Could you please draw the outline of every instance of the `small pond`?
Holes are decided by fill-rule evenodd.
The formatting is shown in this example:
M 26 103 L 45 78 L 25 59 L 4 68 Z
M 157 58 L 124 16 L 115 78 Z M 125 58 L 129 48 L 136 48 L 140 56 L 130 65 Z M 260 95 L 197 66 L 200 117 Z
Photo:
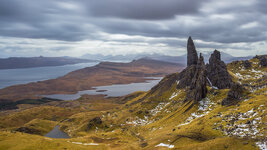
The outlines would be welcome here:
M 60 130 L 58 125 L 56 126 L 55 126 L 53 130 L 52 130 L 48 133 L 44 136 L 46 137 L 55 138 L 70 138 L 67 133 L 64 132 Z

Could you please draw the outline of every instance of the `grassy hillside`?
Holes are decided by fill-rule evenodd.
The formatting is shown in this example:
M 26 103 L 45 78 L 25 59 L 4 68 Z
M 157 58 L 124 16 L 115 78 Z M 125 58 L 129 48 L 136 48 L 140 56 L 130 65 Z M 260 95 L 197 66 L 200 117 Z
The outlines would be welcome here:
M 236 62 L 228 64 L 228 70 L 233 77 L 234 81 L 243 84 L 250 92 L 247 96 L 242 99 L 236 105 L 226 106 L 221 105 L 222 100 L 227 97 L 227 93 L 230 89 L 213 89 L 208 86 L 208 94 L 206 98 L 195 104 L 191 101 L 184 103 L 187 89 L 175 89 L 178 82 L 176 73 L 165 77 L 158 85 L 147 92 L 137 92 L 121 98 L 103 99 L 99 98 L 82 97 L 78 101 L 66 102 L 54 102 L 47 106 L 33 107 L 20 112 L 14 112 L 4 118 L 6 120 L 0 123 L 2 130 L 0 133 L 0 149 L 119 149 L 169 149 L 198 150 L 229 149 L 233 150 L 240 149 L 245 150 L 258 149 L 262 146 L 266 145 L 266 139 L 267 135 L 266 128 L 266 101 L 267 97 L 266 76 L 266 68 L 258 65 L 257 59 L 252 59 L 253 69 L 244 69 L 241 62 Z M 48 131 L 54 124 L 60 125 L 61 129 L 70 135 L 72 139 L 54 139 L 36 135 L 10 131 L 22 126 L 29 127 L 33 127 L 44 133 Z M 99 116 L 102 122 L 96 121 Z M 46 127 L 42 126 L 46 123 Z

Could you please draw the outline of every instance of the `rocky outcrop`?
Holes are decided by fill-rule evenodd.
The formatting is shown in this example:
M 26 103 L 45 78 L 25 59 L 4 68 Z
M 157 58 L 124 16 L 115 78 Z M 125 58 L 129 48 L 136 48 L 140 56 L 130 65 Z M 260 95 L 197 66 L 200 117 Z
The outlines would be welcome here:
M 253 58 L 255 58 L 259 59 L 259 64 L 262 66 L 266 67 L 267 65 L 267 55 L 257 55 Z
M 246 69 L 252 68 L 250 67 L 252 66 L 251 62 L 250 62 L 247 60 L 243 61 L 242 60 L 242 64 L 245 68 Z
M 205 65 L 203 56 L 200 53 L 200 58 L 198 60 L 196 67 L 195 73 L 190 85 L 189 92 L 188 90 L 187 96 L 185 100 L 185 102 L 190 100 L 194 100 L 195 103 L 206 97 L 207 93 L 206 80 L 207 82 L 206 75 L 206 67 Z
M 15 130 L 16 131 L 30 134 L 34 134 L 41 135 L 41 131 L 40 131 L 36 129 L 25 127 L 21 127 Z
M 87 130 L 93 129 L 92 128 L 102 124 L 102 121 L 100 117 L 97 117 L 93 118 L 93 119 L 89 121 L 87 128 Z
M 227 69 L 226 64 L 222 61 L 221 60 L 221 55 L 219 51 L 217 50 L 215 50 L 209 59 L 209 65 L 208 63 L 206 67 L 207 69 L 207 76 L 210 81 L 212 85 L 210 86 L 214 86 L 220 89 L 230 88 L 231 86 L 232 81 L 231 77 L 228 72 Z
M 244 95 L 244 93 L 247 91 L 239 84 L 232 84 L 230 91 L 228 93 L 226 98 L 224 99 L 223 100 L 221 104 L 224 106 L 234 105 L 235 104 L 239 102 Z
M 199 55 L 201 56 L 198 58 L 194 43 L 191 37 L 189 37 L 187 45 L 187 66 L 182 72 L 178 74 L 177 79 L 177 89 L 188 88 L 187 96 L 186 97 L 184 101 L 185 102 L 189 101 L 194 100 L 195 103 L 201 100 L 206 97 L 207 93 L 207 81 L 212 87 L 216 87 L 220 89 L 230 88 L 233 82 L 227 70 L 226 64 L 222 61 L 221 60 L 221 55 L 219 51 L 215 50 L 211 56 L 209 60 L 209 64 L 205 65 L 203 56 Z
M 196 65 L 198 60 L 198 58 L 197 51 L 196 51 L 194 43 L 191 37 L 191 35 L 188 39 L 187 46 L 187 66 Z

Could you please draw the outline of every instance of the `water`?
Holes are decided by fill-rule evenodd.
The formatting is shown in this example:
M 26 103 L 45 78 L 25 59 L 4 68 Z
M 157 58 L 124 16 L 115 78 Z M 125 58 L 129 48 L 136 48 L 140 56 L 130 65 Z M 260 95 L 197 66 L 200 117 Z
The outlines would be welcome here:
M 73 100 L 77 99 L 81 97 L 81 95 L 87 94 L 89 95 L 93 95 L 102 94 L 107 96 L 105 97 L 111 97 L 122 96 L 138 91 L 147 91 L 149 90 L 159 82 L 162 78 L 162 77 L 152 77 L 149 79 L 155 79 L 153 80 L 147 80 L 146 82 L 140 83 L 121 84 L 115 84 L 107 86 L 104 86 L 92 87 L 96 89 L 92 90 L 79 91 L 78 93 L 74 94 L 60 94 L 46 95 L 42 95 L 45 97 L 57 99 L 66 100 Z M 99 92 L 100 91 L 102 92 Z
M 41 81 L 45 80 L 52 79 L 62 76 L 72 71 L 79 69 L 96 65 L 99 62 L 91 62 L 89 63 L 81 63 L 77 64 L 60 66 L 42 67 L 31 68 L 15 69 L 8 69 L 0 70 L 0 88 L 2 88 L 13 85 L 20 84 L 25 84 L 31 82 Z
M 56 138 L 70 138 L 69 135 L 64 132 L 63 132 L 60 130 L 58 125 L 56 126 L 55 127 L 55 128 L 45 135 L 45 137 Z

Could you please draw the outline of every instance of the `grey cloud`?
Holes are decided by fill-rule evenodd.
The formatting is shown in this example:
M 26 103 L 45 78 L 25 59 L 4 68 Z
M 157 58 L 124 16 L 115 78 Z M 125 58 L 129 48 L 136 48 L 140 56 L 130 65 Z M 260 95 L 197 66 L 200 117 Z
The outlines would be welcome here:
M 202 3 L 206 1 L 192 0 L 144 0 L 111 0 L 113 1 L 107 0 L 108 1 L 100 0 L 90 0 L 87 4 L 88 11 L 94 16 L 109 17 L 115 17 L 129 19 L 153 20 L 170 19 L 171 19 L 175 17 L 175 15 L 194 14 L 198 13 L 200 7 Z
M 249 6 L 240 5 L 236 2 L 232 5 L 217 5 L 218 1 L 204 0 L 123 0 L 92 0 L 88 1 L 80 0 L 68 0 L 64 1 L 54 0 L 0 0 L 0 36 L 29 38 L 65 41 L 73 41 L 92 40 L 124 42 L 146 42 L 152 44 L 162 43 L 172 47 L 184 47 L 185 43 L 178 40 L 162 40 L 162 38 L 185 38 L 190 35 L 197 39 L 209 42 L 215 42 L 220 44 L 210 45 L 200 44 L 199 47 L 203 47 L 226 48 L 227 44 L 244 42 L 251 43 L 255 42 L 266 41 L 267 37 L 267 17 L 266 13 L 267 1 L 263 0 L 256 0 Z M 135 35 L 156 38 L 153 40 L 144 40 L 143 38 L 114 40 L 100 35 L 99 32 L 104 32 L 108 34 L 116 34 Z M 230 15 L 235 19 L 212 18 L 211 15 L 223 15 L 225 14 Z M 247 28 L 241 28 L 241 26 L 252 22 L 257 22 L 258 26 Z M 71 6 L 78 6 L 72 8 L 64 7 L 64 3 Z M 210 8 L 213 10 L 209 12 L 203 11 L 204 8 Z M 232 47 L 238 49 L 247 49 L 247 47 Z

